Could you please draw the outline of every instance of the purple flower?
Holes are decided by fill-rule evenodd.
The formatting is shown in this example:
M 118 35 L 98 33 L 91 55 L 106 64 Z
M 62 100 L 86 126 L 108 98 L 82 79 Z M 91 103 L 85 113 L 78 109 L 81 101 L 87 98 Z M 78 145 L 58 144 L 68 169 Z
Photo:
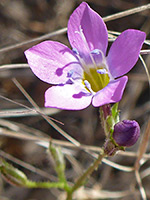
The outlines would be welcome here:
M 45 106 L 71 110 L 77 110 L 84 109 L 92 103 L 93 106 L 98 107 L 103 105 L 120 101 L 128 79 L 127 76 L 122 76 L 131 70 L 136 63 L 142 46 L 145 39 L 145 33 L 137 30 L 130 29 L 123 32 L 115 41 L 112 45 L 107 56 L 106 57 L 106 52 L 108 44 L 108 35 L 106 26 L 101 17 L 87 5 L 84 1 L 73 13 L 70 17 L 68 24 L 68 37 L 73 50 L 60 43 L 55 41 L 45 41 L 29 49 L 25 52 L 29 65 L 36 76 L 46 82 L 54 85 L 45 92 Z
M 140 135 L 140 129 L 139 125 L 136 121 L 132 120 L 124 120 L 120 122 L 115 125 L 114 128 L 113 137 L 116 143 L 120 146 L 129 146 L 127 147 L 134 145 L 137 141 Z

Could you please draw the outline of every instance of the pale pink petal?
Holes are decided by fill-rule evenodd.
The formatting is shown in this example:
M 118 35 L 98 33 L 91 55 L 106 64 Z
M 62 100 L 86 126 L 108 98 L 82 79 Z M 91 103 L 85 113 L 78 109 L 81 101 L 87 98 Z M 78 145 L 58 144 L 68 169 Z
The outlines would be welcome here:
M 107 56 L 107 61 L 109 68 L 110 71 L 113 77 L 116 78 L 121 76 L 125 74 L 131 70 L 136 63 L 138 59 L 140 52 L 141 49 L 146 36 L 147 35 L 143 32 L 136 30 L 130 29 L 125 31 L 119 36 L 118 37 L 112 45 L 109 51 L 108 58 Z
M 93 98 L 92 102 L 93 106 L 98 107 L 106 104 L 118 102 L 121 100 L 123 93 L 124 90 L 127 82 L 128 81 L 128 77 L 127 76 L 123 76 L 125 77 L 122 77 L 116 80 L 112 81 L 104 88 L 96 93 Z
M 67 84 L 65 85 L 53 86 L 46 91 L 45 94 L 45 107 L 50 107 L 62 109 L 69 110 L 80 110 L 85 108 L 89 106 L 91 102 L 92 96 L 92 94 L 87 91 L 81 83 L 81 85 L 77 84 Z
M 58 42 L 50 41 L 46 41 L 36 45 L 29 49 L 25 51 L 25 54 L 28 61 L 28 63 L 34 74 L 40 79 L 48 83 L 55 84 L 64 83 L 68 80 L 67 75 L 69 71 L 73 70 L 78 71 L 78 73 L 82 74 L 82 69 L 77 59 L 74 55 L 72 51 L 66 46 Z
M 87 3 L 83 2 L 79 6 L 73 13 L 70 17 L 68 24 L 68 36 L 70 43 L 72 47 L 78 50 L 79 54 L 83 57 L 90 54 L 89 53 L 89 52 L 94 50 L 95 49 L 99 49 L 105 54 L 107 48 L 108 42 L 108 38 L 107 29 L 105 24 L 102 18 L 93 10 L 89 7 Z M 82 30 L 86 41 L 84 41 L 84 40 L 80 33 L 81 33 L 81 28 Z

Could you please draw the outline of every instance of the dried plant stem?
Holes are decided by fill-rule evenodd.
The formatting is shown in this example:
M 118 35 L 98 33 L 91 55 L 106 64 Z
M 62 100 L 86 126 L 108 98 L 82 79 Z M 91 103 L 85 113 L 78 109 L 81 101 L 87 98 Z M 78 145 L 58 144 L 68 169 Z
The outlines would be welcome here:
M 19 48 L 28 44 L 31 44 L 36 43 L 41 41 L 52 37 L 58 35 L 63 34 L 67 32 L 67 27 L 66 27 L 64 28 L 63 28 L 59 30 L 46 34 L 36 38 L 25 41 L 17 44 L 11 45 L 7 47 L 2 48 L 0 49 L 0 53 L 4 53 L 9 51 L 15 49 Z M 121 12 L 111 15 L 104 17 L 103 18 L 103 19 L 105 22 L 110 21 L 117 19 L 137 13 L 150 9 L 150 4 L 148 4 L 134 8 Z
M 136 170 L 135 169 L 135 174 L 137 182 L 139 186 L 139 189 L 141 194 L 142 200 L 147 200 L 147 198 L 145 190 L 142 184 L 142 183 L 139 172 Z
M 67 29 L 68 28 L 64 28 L 60 29 L 56 31 L 46 34 L 36 38 L 25 41 L 17 44 L 11 45 L 7 47 L 2 48 L 0 49 L 0 53 L 8 52 L 9 51 L 14 49 L 19 48 L 28 44 L 30 44 L 42 41 L 42 40 L 47 39 L 51 37 L 65 33 L 66 33 Z
M 146 65 L 145 61 L 144 60 L 140 54 L 139 57 L 142 63 L 146 73 L 148 80 L 149 86 L 150 88 L 150 74 L 147 66 Z
M 135 170 L 139 170 L 140 166 L 140 161 L 143 157 L 143 155 L 146 151 L 147 148 L 150 135 L 150 120 L 149 118 L 146 129 L 141 141 L 138 151 L 138 155 L 134 165 L 135 169 Z
M 9 102 L 20 106 L 27 109 L 28 110 L 34 112 L 36 112 L 41 115 L 44 115 L 44 113 L 41 113 L 35 109 L 29 107 L 23 104 L 13 100 L 2 95 L 0 95 L 0 98 Z M 48 119 L 49 118 L 52 119 L 52 120 L 58 122 L 56 123 L 64 124 L 60 122 L 61 121 L 56 120 L 53 118 L 46 115 Z
M 15 64 L 8 64 L 0 65 L 0 70 L 3 69 L 12 69 L 25 68 L 29 68 L 29 65 L 25 63 L 18 63 L 20 64 L 17 63 Z
M 50 119 L 47 115 L 44 114 L 46 113 L 42 113 L 39 107 L 36 103 L 24 89 L 20 83 L 14 78 L 12 80 L 14 83 L 22 93 L 27 99 L 35 109 L 38 113 L 39 112 L 44 119 L 57 131 L 62 135 L 69 141 L 75 145 L 78 146 L 80 146 L 80 143 L 64 131 L 51 120 Z
M 127 16 L 131 15 L 132 14 L 138 13 L 148 9 L 150 9 L 150 4 L 148 4 L 138 7 L 134 8 L 124 11 L 111 15 L 108 16 L 103 18 L 103 19 L 105 22 L 113 20 Z
M 0 151 L 0 156 L 6 158 L 6 159 L 11 161 L 25 168 L 26 169 L 27 169 L 33 172 L 34 173 L 35 173 L 50 180 L 56 181 L 57 179 L 55 176 L 51 175 L 48 173 L 38 168 L 33 166 L 26 162 L 24 162 L 9 154 L 1 150 Z
M 150 54 L 150 50 L 148 49 L 143 49 L 145 50 L 141 50 L 140 53 L 142 55 L 146 54 Z

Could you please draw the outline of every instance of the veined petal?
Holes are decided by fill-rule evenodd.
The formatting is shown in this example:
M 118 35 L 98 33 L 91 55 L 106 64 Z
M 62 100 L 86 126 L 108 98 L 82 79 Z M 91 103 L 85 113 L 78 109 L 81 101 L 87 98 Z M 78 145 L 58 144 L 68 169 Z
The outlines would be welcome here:
M 82 56 L 84 56 L 88 53 L 89 55 L 89 50 L 92 51 L 95 49 L 100 49 L 105 55 L 108 43 L 108 35 L 106 26 L 102 18 L 93 10 L 89 7 L 87 3 L 84 2 L 80 4 L 80 5 L 73 13 L 70 17 L 68 24 L 68 36 L 70 43 L 72 47 L 77 49 Z M 86 40 L 86 42 L 84 42 L 82 37 L 80 33 L 81 33 L 81 29 Z M 88 44 L 88 49 L 87 47 Z
M 46 91 L 45 94 L 45 107 L 50 107 L 63 109 L 68 110 L 80 110 L 85 108 L 89 106 L 93 95 L 87 91 L 84 87 L 84 86 L 77 84 L 64 84 L 66 85 L 57 86 L 53 86 Z
M 116 80 L 112 81 L 104 88 L 96 93 L 93 98 L 92 102 L 93 106 L 98 107 L 106 104 L 113 103 L 120 101 L 122 97 L 124 89 L 125 89 L 126 84 L 128 80 L 128 78 L 129 77 L 126 76 L 122 77 Z
M 108 54 L 107 61 L 109 68 L 110 72 L 114 78 L 120 77 L 130 71 L 136 63 L 138 59 L 139 55 L 141 49 L 146 36 L 147 35 L 143 32 L 137 30 L 129 29 L 121 33 L 112 45 L 110 49 Z
M 64 83 L 68 80 L 67 75 L 67 74 L 70 70 L 74 70 L 79 72 L 77 73 L 82 73 L 82 69 L 77 59 L 74 55 L 72 51 L 66 46 L 58 42 L 50 41 L 46 41 L 36 45 L 29 49 L 25 51 L 25 54 L 28 61 L 28 63 L 34 74 L 40 79 L 48 83 L 55 84 Z

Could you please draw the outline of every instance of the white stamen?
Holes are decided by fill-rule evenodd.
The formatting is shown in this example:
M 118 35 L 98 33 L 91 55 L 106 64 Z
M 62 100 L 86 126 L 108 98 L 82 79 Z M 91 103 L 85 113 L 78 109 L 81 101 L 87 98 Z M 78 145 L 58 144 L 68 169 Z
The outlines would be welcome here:
M 99 69 L 98 68 L 97 73 L 102 74 L 107 74 L 109 73 L 105 70 L 107 69 Z
M 84 83 L 87 89 L 93 94 L 94 94 L 96 93 L 92 90 L 91 85 L 87 80 L 84 80 Z
M 98 69 L 97 72 L 101 74 L 105 74 L 107 73 L 110 79 L 110 80 L 114 80 L 114 79 L 111 74 L 108 67 L 106 60 L 106 58 L 101 50 L 97 49 L 93 49 L 95 50 L 91 51 L 91 53 L 99 55 L 101 52 L 102 60 L 101 66 L 103 67 L 103 71 L 102 69 Z M 106 70 L 106 73 L 105 72 Z
M 102 63 L 99 64 L 103 67 L 104 67 L 105 70 L 105 67 L 110 79 L 113 80 L 113 78 L 111 74 L 107 65 L 106 58 L 102 51 L 98 49 L 96 49 L 91 52 L 89 45 L 83 32 L 83 28 L 82 30 L 81 26 L 79 26 L 79 31 L 75 31 L 75 33 L 79 34 L 88 52 L 92 62 L 95 69 L 98 70 L 98 67 L 96 63 L 92 54 L 92 53 L 99 54 L 101 53 L 102 59 Z M 95 82 L 94 78 L 91 76 L 90 67 L 86 65 L 89 64 L 85 62 L 84 59 L 82 59 L 80 55 L 78 55 L 79 61 L 80 61 L 84 71 L 90 75 L 94 82 Z M 104 70 L 103 74 L 105 72 Z M 100 79 L 102 78 L 100 77 L 99 77 Z M 101 79 L 100 81 L 102 81 Z
M 93 49 L 95 50 L 91 51 L 91 54 L 94 54 L 99 55 L 100 54 L 100 50 L 98 49 Z

